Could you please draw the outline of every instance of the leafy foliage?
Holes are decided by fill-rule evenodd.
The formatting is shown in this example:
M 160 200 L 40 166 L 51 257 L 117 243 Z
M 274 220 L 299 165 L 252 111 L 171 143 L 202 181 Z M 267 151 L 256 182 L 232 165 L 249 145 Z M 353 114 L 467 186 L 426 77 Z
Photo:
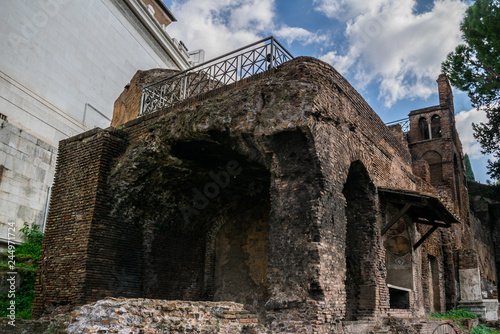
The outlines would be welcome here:
M 37 261 L 39 260 L 44 234 L 40 231 L 39 226 L 34 224 L 30 227 L 26 222 L 23 227 L 20 231 L 24 234 L 23 235 L 25 241 L 19 245 L 16 249 L 16 255 L 29 255 L 33 260 Z
M 20 288 L 15 293 L 16 318 L 31 319 L 32 305 L 34 298 L 34 289 L 37 270 L 43 238 L 43 232 L 41 232 L 38 226 L 34 224 L 30 227 L 26 222 L 21 230 L 24 240 L 15 250 L 16 270 L 22 274 L 24 281 Z M 11 300 L 8 296 L 8 292 L 0 296 L 0 317 L 5 317 L 8 315 L 7 308 Z M 0 265 L 0 270 L 11 271 L 13 270 L 7 270 L 7 265 L 4 259 Z
M 445 312 L 439 313 L 434 313 L 429 316 L 429 318 L 438 319 L 449 320 L 472 319 L 479 318 L 479 316 L 468 311 L 464 309 L 456 309 Z M 495 331 L 484 325 L 481 324 L 476 326 L 471 330 L 470 334 L 500 334 L 500 333 Z M 460 322 L 456 321 L 459 325 L 460 327 Z
M 429 316 L 429 318 L 436 319 L 454 320 L 459 319 L 473 319 L 478 318 L 478 316 L 464 309 L 453 309 L 455 310 L 450 310 L 446 312 L 438 313 L 434 313 Z
M 473 124 L 474 132 L 475 130 L 474 136 L 478 141 L 483 149 L 482 152 L 488 154 L 492 154 L 496 160 L 494 161 L 488 160 L 488 173 L 492 178 L 500 181 L 500 107 L 496 107 L 498 108 L 486 109 L 486 114 L 488 118 L 488 123 Z
M 460 89 L 468 92 L 472 102 L 475 106 L 487 105 L 500 99 L 500 59 L 498 56 L 500 52 L 500 5 L 498 0 L 477 0 L 474 4 L 468 8 L 466 16 L 462 23 L 461 28 L 466 44 L 457 46 L 454 52 L 449 54 L 446 61 L 442 63 L 442 68 L 454 86 Z
M 474 106 L 485 108 L 488 119 L 488 123 L 473 124 L 474 136 L 479 142 L 483 149 L 483 153 L 493 154 L 496 160 L 488 162 L 489 174 L 495 179 L 500 179 L 500 45 L 500 0 L 477 0 L 474 4 L 468 8 L 466 16 L 461 26 L 465 43 L 456 47 L 455 51 L 449 54 L 442 64 L 442 69 L 452 84 L 456 87 L 467 92 Z
M 476 326 L 471 330 L 471 334 L 495 334 L 500 332 L 495 331 L 484 325 L 480 324 L 481 325 Z
M 475 178 L 470 161 L 468 154 L 465 154 L 465 158 L 464 158 L 466 173 L 466 177 L 468 181 L 475 181 Z

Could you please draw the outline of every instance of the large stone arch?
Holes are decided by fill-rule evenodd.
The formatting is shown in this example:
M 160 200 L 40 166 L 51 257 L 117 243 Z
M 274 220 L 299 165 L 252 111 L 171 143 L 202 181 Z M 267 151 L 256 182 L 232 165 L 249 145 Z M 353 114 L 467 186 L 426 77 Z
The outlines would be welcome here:
M 214 296 L 213 274 L 216 269 L 213 264 L 215 252 L 211 247 L 219 229 L 223 228 L 222 222 L 231 223 L 234 228 L 241 228 L 234 220 L 246 212 L 251 216 L 261 215 L 266 225 L 269 215 L 270 200 L 269 193 L 270 173 L 253 147 L 254 156 L 241 154 L 235 147 L 236 139 L 231 139 L 227 132 L 213 132 L 186 139 L 166 142 L 159 139 L 156 144 L 150 143 L 155 149 L 132 148 L 118 162 L 110 182 L 116 197 L 113 214 L 115 218 L 138 225 L 142 233 L 141 251 L 142 255 L 141 297 L 190 300 L 212 300 Z M 240 231 L 240 248 L 250 247 L 245 254 L 249 255 L 255 250 L 246 244 L 250 231 Z M 253 263 L 259 259 L 244 259 L 241 254 L 241 263 L 249 273 L 256 270 L 243 262 Z M 252 222 L 243 219 L 247 230 L 252 230 Z M 259 242 L 267 243 L 267 229 Z M 237 297 L 230 301 L 246 302 Z M 236 270 L 241 280 L 243 270 Z M 267 284 L 267 277 L 263 277 L 263 285 Z
M 141 230 L 142 240 L 139 251 L 142 260 L 140 297 L 170 299 L 232 301 L 244 303 L 248 309 L 263 315 L 266 309 L 279 310 L 289 307 L 290 299 L 283 300 L 282 295 L 293 296 L 300 300 L 318 297 L 318 285 L 311 276 L 317 274 L 300 272 L 295 267 L 297 263 L 307 264 L 306 257 L 314 250 L 300 251 L 309 247 L 301 242 L 303 236 L 309 234 L 314 200 L 318 197 L 320 177 L 310 136 L 298 129 L 269 136 L 235 135 L 221 130 L 195 134 L 190 138 L 167 140 L 158 138 L 156 143 L 150 142 L 147 147 L 130 148 L 117 163 L 110 181 L 116 198 L 113 214 L 116 219 L 135 224 Z M 285 285 L 279 284 L 285 275 L 292 283 Z

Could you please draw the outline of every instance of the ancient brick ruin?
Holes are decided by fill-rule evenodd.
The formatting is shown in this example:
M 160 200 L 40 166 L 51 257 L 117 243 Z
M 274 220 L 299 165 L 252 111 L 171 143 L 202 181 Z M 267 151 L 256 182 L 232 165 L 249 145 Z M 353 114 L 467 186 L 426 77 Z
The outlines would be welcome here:
M 484 223 L 470 214 L 460 141 L 455 128 L 452 91 L 445 77 L 438 78 L 440 105 L 410 112 L 410 133 L 404 133 L 399 126 L 387 127 L 353 87 L 332 67 L 316 59 L 303 57 L 288 62 L 278 68 L 166 109 L 123 123 L 119 121 L 133 118 L 122 113 L 137 114 L 137 101 L 129 102 L 136 107 L 127 109 L 127 95 L 120 98 L 121 111 L 116 113 L 112 128 L 93 130 L 61 142 L 34 307 L 36 317 L 61 305 L 76 306 L 111 297 L 240 303 L 259 319 L 261 325 L 277 332 L 337 332 L 354 322 L 385 318 L 418 317 L 462 305 L 491 318 L 496 318 L 497 276 L 491 224 L 498 216 L 488 216 Z

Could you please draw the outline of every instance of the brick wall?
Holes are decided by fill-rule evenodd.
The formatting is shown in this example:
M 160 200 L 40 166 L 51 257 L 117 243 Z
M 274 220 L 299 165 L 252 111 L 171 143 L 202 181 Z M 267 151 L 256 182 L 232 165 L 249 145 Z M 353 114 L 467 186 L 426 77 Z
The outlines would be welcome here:
M 389 309 L 389 293 L 386 284 L 386 251 L 380 232 L 383 210 L 375 189 L 381 186 L 441 194 L 413 173 L 410 152 L 388 129 L 357 92 L 331 66 L 312 58 L 299 58 L 282 65 L 279 69 L 184 102 L 173 107 L 123 124 L 121 132 L 97 130 L 61 143 L 56 183 L 37 291 L 36 314 L 54 304 L 79 304 L 109 295 L 116 296 L 128 292 L 134 297 L 199 299 L 215 297 L 217 286 L 213 279 L 217 254 L 214 243 L 226 223 L 248 212 L 269 211 L 267 232 L 257 217 L 247 220 L 251 232 L 237 236 L 245 255 L 218 259 L 236 263 L 234 273 L 246 273 L 244 279 L 249 282 L 256 278 L 264 292 L 245 301 L 269 327 L 279 332 L 315 331 L 323 334 L 338 327 L 340 320 L 345 318 L 349 298 L 345 283 L 353 264 L 357 267 L 354 281 L 360 282 L 351 318 L 380 317 L 390 313 L 424 315 L 424 292 L 420 281 L 429 254 L 437 259 L 438 284 L 447 283 L 439 297 L 441 301 L 456 281 L 453 273 L 442 275 L 443 268 L 459 263 L 451 255 L 462 239 L 461 228 L 453 227 L 446 240 L 437 233 L 412 254 L 415 290 L 411 297 L 412 308 L 406 312 Z M 245 243 L 267 233 L 268 255 L 267 274 L 258 274 L 263 254 Z M 353 168 L 364 182 L 349 184 L 349 173 Z M 409 234 L 414 243 L 425 231 L 411 227 Z M 213 178 L 223 172 L 228 174 L 227 183 Z M 124 277 L 120 290 L 109 283 Z M 358 245 L 365 248 L 359 254 L 354 251 Z M 229 247 L 229 243 L 218 243 L 222 247 Z M 361 261 L 351 261 L 361 255 Z
M 478 268 L 478 259 L 477 254 L 474 250 L 468 249 L 460 251 L 459 256 L 460 269 L 473 269 Z
M 498 279 L 500 272 L 500 234 L 499 230 L 500 224 L 500 203 L 498 193 L 494 186 L 485 185 L 468 181 L 468 187 L 470 196 L 471 214 L 471 228 L 475 238 L 481 241 L 477 246 L 479 266 L 481 273 L 483 298 L 491 299 L 498 297 Z
M 142 91 L 143 87 L 175 74 L 175 73 L 179 71 L 163 69 L 154 69 L 146 71 L 138 71 L 126 86 L 114 104 L 113 118 L 110 126 L 116 127 L 135 119 L 138 117 L 140 110 Z
M 425 160 L 429 165 L 429 182 L 441 192 L 443 197 L 447 197 L 447 201 L 453 206 L 455 211 L 464 221 L 468 221 L 469 213 L 468 199 L 465 176 L 462 147 L 455 125 L 453 99 L 451 87 L 445 76 L 441 75 L 438 79 L 439 105 L 412 111 L 410 113 L 410 130 L 408 136 L 409 147 L 412 155 L 412 159 L 416 163 L 420 160 Z M 425 120 L 426 128 L 422 129 L 421 120 Z M 426 132 L 428 137 L 423 137 L 422 132 Z
M 109 260 L 112 255 L 108 249 L 119 236 L 102 233 L 108 231 L 106 188 L 105 182 L 109 172 L 109 164 L 122 147 L 124 140 L 112 132 L 96 129 L 79 136 L 62 141 L 60 145 L 55 180 L 39 269 L 40 273 L 35 288 L 36 298 L 33 312 L 36 317 L 56 306 L 68 304 L 78 304 L 97 299 L 108 293 L 110 281 Z M 126 258 L 125 249 L 121 248 L 123 252 L 120 256 Z

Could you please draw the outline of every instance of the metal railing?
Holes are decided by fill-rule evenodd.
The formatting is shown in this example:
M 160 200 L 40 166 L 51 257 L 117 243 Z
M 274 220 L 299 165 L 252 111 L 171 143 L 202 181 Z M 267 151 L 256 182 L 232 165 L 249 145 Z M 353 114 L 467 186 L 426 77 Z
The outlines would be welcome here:
M 409 118 L 406 118 L 394 121 L 385 124 L 388 126 L 398 124 L 400 124 L 402 128 L 402 131 L 406 133 L 407 131 L 408 133 L 410 129 L 410 125 Z
M 142 91 L 141 104 L 139 117 L 173 105 L 187 99 L 229 84 L 276 67 L 294 57 L 275 39 L 271 36 L 191 68 L 144 87 Z

